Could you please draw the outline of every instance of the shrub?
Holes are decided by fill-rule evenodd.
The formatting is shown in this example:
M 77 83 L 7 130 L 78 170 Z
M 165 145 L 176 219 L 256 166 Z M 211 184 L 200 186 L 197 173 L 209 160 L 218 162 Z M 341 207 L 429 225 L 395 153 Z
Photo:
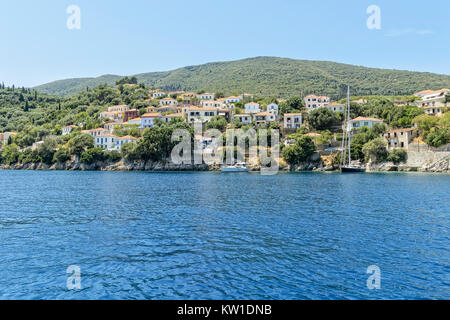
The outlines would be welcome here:
M 55 152 L 53 159 L 53 162 L 58 163 L 63 163 L 69 160 L 70 160 L 70 154 L 68 150 L 62 148 Z
M 81 154 L 80 161 L 81 162 L 87 164 L 91 164 L 98 161 L 105 161 L 107 158 L 104 151 L 100 148 L 91 148 Z
M 387 161 L 393 162 L 394 164 L 403 163 L 407 161 L 407 152 L 403 149 L 394 149 L 392 152 L 391 151 L 387 157 Z
M 362 151 L 364 153 L 365 157 L 365 161 L 367 162 L 371 160 L 376 163 L 384 161 L 387 158 L 388 154 L 386 147 L 387 144 L 383 138 L 377 138 L 375 139 L 370 141 L 363 146 Z
M 449 129 L 443 128 L 439 128 L 432 130 L 427 136 L 425 140 L 425 142 L 430 146 L 435 147 L 439 147 L 446 144 L 450 142 L 450 133 Z
M 116 162 L 120 160 L 121 160 L 122 156 L 118 151 L 114 150 L 113 151 L 107 152 L 105 152 L 105 155 L 108 161 L 112 162 Z
M 14 144 L 7 145 L 3 148 L 2 153 L 2 159 L 5 164 L 10 165 L 14 163 L 17 163 L 21 154 L 20 155 L 19 149 L 17 145 L 13 143 Z
M 295 165 L 307 161 L 310 156 L 315 152 L 316 148 L 314 143 L 311 138 L 306 136 L 301 136 L 296 142 L 293 146 L 283 148 L 282 155 L 286 162 L 291 165 Z
M 313 128 L 317 130 L 323 130 L 328 129 L 338 122 L 339 121 L 336 115 L 333 111 L 329 110 L 326 108 L 320 108 L 310 112 L 307 118 L 309 125 Z

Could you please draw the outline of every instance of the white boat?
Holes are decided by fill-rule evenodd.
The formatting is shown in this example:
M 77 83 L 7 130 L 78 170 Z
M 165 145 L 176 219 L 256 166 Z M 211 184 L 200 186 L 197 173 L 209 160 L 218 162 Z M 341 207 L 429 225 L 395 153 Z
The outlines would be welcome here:
M 229 166 L 222 167 L 221 170 L 223 172 L 248 172 L 251 170 L 244 164 L 246 163 L 237 163 L 237 164 Z

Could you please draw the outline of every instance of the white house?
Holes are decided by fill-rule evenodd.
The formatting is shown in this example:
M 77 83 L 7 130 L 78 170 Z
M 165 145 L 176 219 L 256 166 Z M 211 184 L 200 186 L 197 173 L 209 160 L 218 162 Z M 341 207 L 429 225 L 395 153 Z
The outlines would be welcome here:
M 221 101 L 211 100 L 202 100 L 201 102 L 200 100 L 200 105 L 204 107 L 211 108 L 226 108 L 228 107 L 227 104 Z
M 168 114 L 161 117 L 163 118 L 161 118 L 163 122 L 169 122 L 175 119 L 179 118 L 183 118 L 183 114 L 181 113 L 171 113 L 173 114 Z
M 237 103 L 241 101 L 242 100 L 238 97 L 234 96 L 231 96 L 225 99 L 225 103 L 229 104 L 233 103 Z
M 153 92 L 152 95 L 153 99 L 156 99 L 164 97 L 166 94 L 165 92 L 159 91 L 155 91 L 157 92 Z
M 99 116 L 101 118 L 107 118 L 113 121 L 117 121 L 122 122 L 123 120 L 123 112 L 119 111 L 103 111 L 105 112 L 101 112 Z
M 116 149 L 116 141 L 117 137 L 113 135 L 109 134 L 103 134 L 96 136 L 94 139 L 94 147 L 98 147 L 105 150 L 111 151 Z
M 118 151 L 120 151 L 123 144 L 128 143 L 135 143 L 138 139 L 135 137 L 128 135 L 126 136 L 120 137 L 116 137 L 115 142 L 115 149 Z
M 141 127 L 142 121 L 142 120 L 139 116 L 138 118 L 131 119 L 127 122 L 123 124 L 126 125 L 137 125 L 140 129 L 142 126 Z
M 129 110 L 129 107 L 126 105 L 115 105 L 117 106 L 112 106 L 108 107 L 108 112 L 124 112 Z
M 252 118 L 250 114 L 237 114 L 232 118 L 237 119 L 238 119 L 240 123 L 245 124 L 250 124 L 252 122 Z
M 88 134 L 95 138 L 95 137 L 103 135 L 109 134 L 109 131 L 104 128 L 95 128 L 97 129 L 84 130 L 80 131 L 83 133 Z
M 218 115 L 218 110 L 217 108 L 197 107 L 189 107 L 187 110 L 187 119 L 189 123 L 191 123 L 195 121 L 208 122 L 214 117 Z
M 4 133 L 0 133 L 0 141 L 3 145 L 4 144 L 8 143 L 9 138 L 18 134 L 15 132 L 6 132 Z
M 435 107 L 431 106 L 429 107 L 425 107 L 423 108 L 425 113 L 429 115 L 434 115 L 441 114 L 442 112 L 441 107 Z
M 416 104 L 420 107 L 424 108 L 429 107 L 445 107 L 446 105 L 445 101 L 447 95 L 450 95 L 450 89 L 440 89 L 442 90 L 432 91 L 427 93 L 422 96 L 422 100 L 421 101 L 417 101 Z
M 367 117 L 358 117 L 354 119 L 353 119 L 348 122 L 348 130 L 357 129 L 362 127 L 366 127 L 371 128 L 376 124 L 379 124 L 383 123 L 383 120 L 375 118 Z
M 245 113 L 248 114 L 252 114 L 261 112 L 260 106 L 259 104 L 254 102 L 250 102 L 250 103 L 245 104 Z
M 140 128 L 149 128 L 154 126 L 155 124 L 155 119 L 161 119 L 162 117 L 163 116 L 159 113 L 146 113 L 141 116 L 141 123 Z
M 296 129 L 301 127 L 302 125 L 302 114 L 300 113 L 287 113 L 285 114 L 284 115 L 284 128 L 292 129 Z
M 69 135 L 74 129 L 78 128 L 77 126 L 73 125 L 68 125 L 70 126 L 66 126 L 62 128 L 62 135 Z
M 267 112 L 275 114 L 277 117 L 279 113 L 279 107 L 276 103 L 272 103 L 267 106 Z
M 304 103 L 306 108 L 310 111 L 323 107 L 329 104 L 330 102 L 330 98 L 326 96 L 307 95 L 304 99 Z
M 203 100 L 214 100 L 215 96 L 215 94 L 213 93 L 201 93 L 203 94 L 198 94 L 197 97 L 198 99 Z
M 344 112 L 345 108 L 345 106 L 346 105 L 334 102 L 327 105 L 326 106 L 328 110 L 335 112 Z
M 163 98 L 165 99 L 161 99 L 159 105 L 162 106 L 174 106 L 178 104 L 176 100 L 171 98 Z

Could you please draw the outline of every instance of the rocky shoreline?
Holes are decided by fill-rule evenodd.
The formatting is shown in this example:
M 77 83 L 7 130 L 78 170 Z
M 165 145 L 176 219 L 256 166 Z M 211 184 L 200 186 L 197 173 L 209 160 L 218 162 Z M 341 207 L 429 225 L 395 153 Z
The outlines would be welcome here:
M 57 163 L 52 165 L 48 165 L 43 163 L 36 163 L 1 165 L 0 170 L 39 170 L 84 171 L 152 171 L 156 172 L 175 171 L 220 171 L 220 165 L 196 164 L 184 164 L 180 165 L 167 161 L 138 161 L 130 162 L 123 160 L 114 163 L 104 162 L 95 162 L 91 164 L 80 163 L 77 158 L 63 163 Z M 441 153 L 436 156 L 436 153 L 420 154 L 409 153 L 409 157 L 407 163 L 395 164 L 391 162 L 375 163 L 370 163 L 366 164 L 366 172 L 419 172 L 442 173 L 450 173 L 450 153 Z M 303 171 L 326 172 L 331 172 L 338 171 L 339 167 L 335 165 L 325 163 L 317 153 L 308 162 L 294 166 L 290 166 L 280 161 L 279 171 L 286 172 L 299 172 Z M 259 165 L 250 165 L 250 171 L 255 172 L 259 172 L 261 168 Z

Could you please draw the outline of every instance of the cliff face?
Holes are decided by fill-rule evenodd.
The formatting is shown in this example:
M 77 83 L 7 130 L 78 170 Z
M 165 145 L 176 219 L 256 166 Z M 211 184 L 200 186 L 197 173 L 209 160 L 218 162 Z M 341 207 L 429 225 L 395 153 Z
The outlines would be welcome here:
M 64 163 L 60 163 L 49 165 L 42 163 L 35 163 L 4 165 L 0 166 L 0 169 L 9 170 L 51 170 L 94 171 L 94 170 L 101 171 L 180 171 L 209 171 L 209 166 L 205 164 L 199 165 L 176 165 L 168 161 L 160 161 L 156 162 L 148 161 L 143 161 L 129 162 L 121 160 L 121 161 L 115 163 L 99 162 L 95 162 L 91 164 L 84 164 L 74 160 L 72 161 L 68 161 Z
M 409 151 L 408 156 L 407 163 L 395 164 L 391 162 L 386 162 L 377 164 L 373 163 L 368 163 L 365 169 L 369 172 L 378 171 L 389 171 L 418 172 L 450 173 L 450 152 L 415 152 Z

